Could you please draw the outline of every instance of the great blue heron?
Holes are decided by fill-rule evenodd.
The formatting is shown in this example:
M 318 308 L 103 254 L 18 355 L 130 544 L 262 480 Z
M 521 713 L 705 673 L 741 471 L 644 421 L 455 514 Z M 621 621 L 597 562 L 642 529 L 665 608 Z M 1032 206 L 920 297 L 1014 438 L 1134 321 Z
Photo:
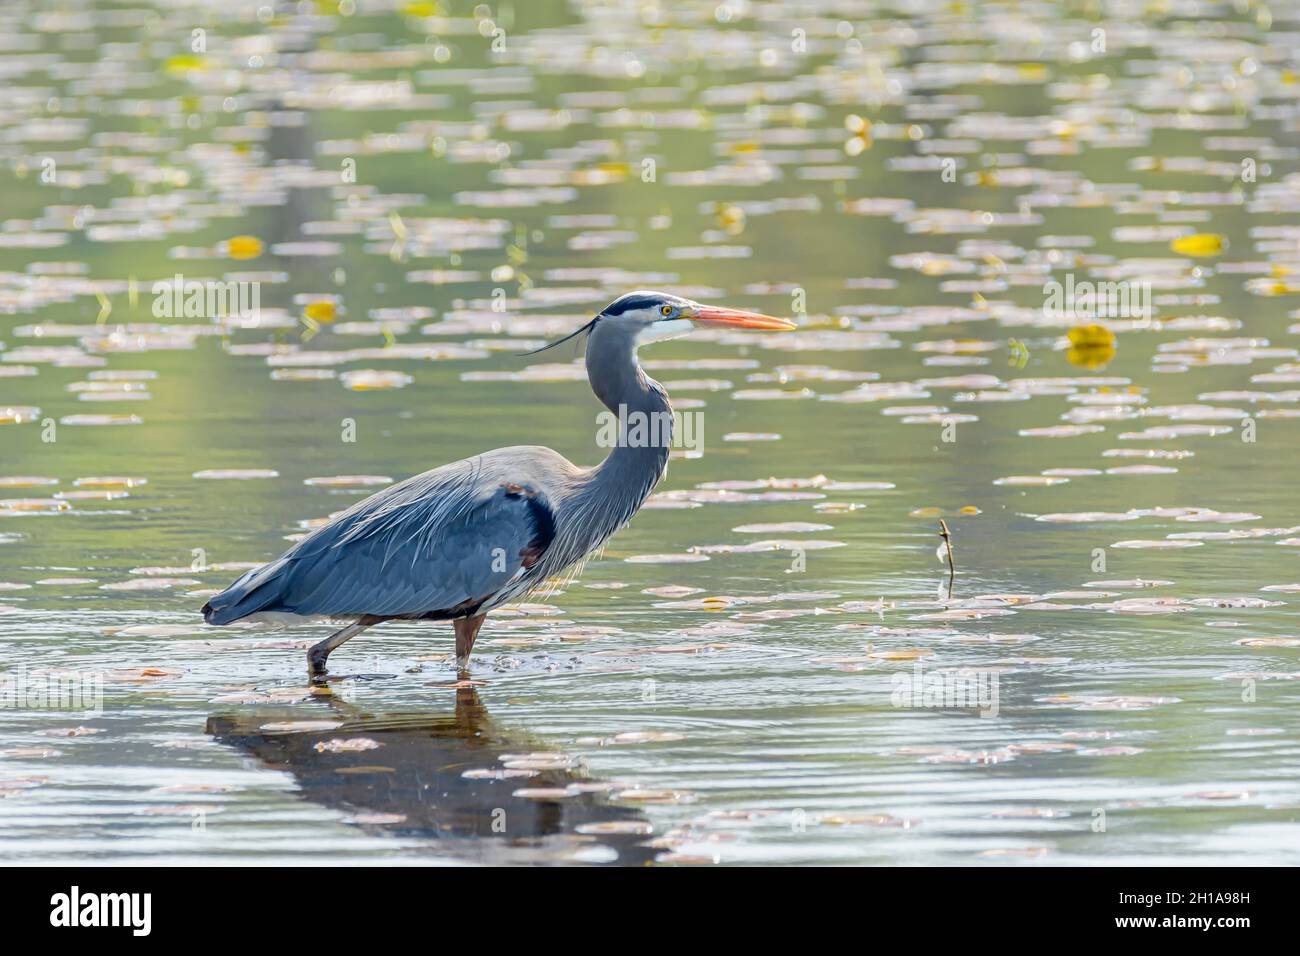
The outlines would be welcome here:
M 500 448 L 419 474 L 366 498 L 315 531 L 270 563 L 247 573 L 203 606 L 205 622 L 221 626 L 241 620 L 328 618 L 350 623 L 307 651 L 310 674 L 324 675 L 329 653 L 370 626 L 389 620 L 450 620 L 454 627 L 457 664 L 464 669 L 486 613 L 526 594 L 591 555 L 631 519 L 665 473 L 671 438 L 671 406 L 664 388 L 645 374 L 635 356 L 639 344 L 679 337 L 701 323 L 774 330 L 794 329 L 793 322 L 756 313 L 708 306 L 665 293 L 641 291 L 620 296 L 583 327 L 547 348 L 586 332 L 586 369 L 595 396 L 619 418 L 619 439 L 601 465 L 581 469 L 550 448 L 535 445 Z M 657 427 L 628 428 L 627 423 L 656 423 Z

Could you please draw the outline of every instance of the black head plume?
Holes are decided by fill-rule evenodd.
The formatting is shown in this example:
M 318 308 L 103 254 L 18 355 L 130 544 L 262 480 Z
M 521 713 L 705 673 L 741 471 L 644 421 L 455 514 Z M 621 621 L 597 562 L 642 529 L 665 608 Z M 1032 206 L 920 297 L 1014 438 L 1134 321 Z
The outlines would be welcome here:
M 572 333 L 539 348 L 525 353 L 519 353 L 523 356 L 534 355 L 553 348 L 562 344 L 584 333 L 589 333 L 600 319 L 599 314 L 588 323 L 582 326 Z

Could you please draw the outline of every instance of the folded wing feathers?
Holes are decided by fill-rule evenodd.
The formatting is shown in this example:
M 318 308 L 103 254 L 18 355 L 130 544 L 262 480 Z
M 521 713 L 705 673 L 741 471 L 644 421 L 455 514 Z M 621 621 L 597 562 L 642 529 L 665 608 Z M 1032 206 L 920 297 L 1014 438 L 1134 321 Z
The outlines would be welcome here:
M 309 536 L 276 561 L 248 573 L 211 601 L 213 623 L 226 623 L 260 610 L 281 610 L 306 614 L 351 614 L 399 615 L 438 611 L 495 594 L 524 572 L 524 551 L 554 534 L 549 506 L 526 484 L 506 488 L 507 482 L 497 482 L 480 457 L 419 475 L 364 500 Z M 494 559 L 498 548 L 505 552 L 505 563 Z

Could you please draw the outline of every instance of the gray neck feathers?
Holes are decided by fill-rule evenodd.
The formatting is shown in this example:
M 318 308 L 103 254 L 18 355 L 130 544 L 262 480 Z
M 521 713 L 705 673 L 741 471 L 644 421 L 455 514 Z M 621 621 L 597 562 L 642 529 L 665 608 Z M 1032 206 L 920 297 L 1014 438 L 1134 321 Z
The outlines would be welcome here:
M 647 377 L 637 361 L 634 331 L 607 321 L 598 321 L 586 341 L 586 367 L 593 392 L 618 423 L 618 441 L 602 464 L 582 475 L 562 511 L 560 532 L 568 544 L 586 551 L 598 547 L 631 519 L 666 471 L 672 435 L 672 409 L 663 387 Z M 607 426 L 601 433 L 609 435 L 613 429 Z

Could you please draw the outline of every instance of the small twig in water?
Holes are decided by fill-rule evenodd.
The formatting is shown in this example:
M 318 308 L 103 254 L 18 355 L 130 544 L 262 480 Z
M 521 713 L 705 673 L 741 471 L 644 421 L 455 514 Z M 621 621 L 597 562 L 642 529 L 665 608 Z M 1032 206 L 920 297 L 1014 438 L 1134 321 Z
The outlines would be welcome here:
M 955 564 L 951 540 L 951 534 L 948 527 L 943 519 L 939 519 L 940 534 L 944 541 L 946 548 L 947 561 L 949 568 L 948 593 L 948 598 L 951 599 L 955 574 Z

